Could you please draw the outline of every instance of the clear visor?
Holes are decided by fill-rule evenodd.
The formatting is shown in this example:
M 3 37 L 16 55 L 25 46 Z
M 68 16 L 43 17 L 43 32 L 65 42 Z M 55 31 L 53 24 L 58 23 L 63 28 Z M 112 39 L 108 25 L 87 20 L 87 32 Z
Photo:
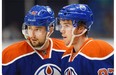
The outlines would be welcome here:
M 25 37 L 26 37 L 30 36 L 28 35 L 27 24 L 26 26 L 23 22 L 22 28 L 22 32 Z
M 28 25 L 28 26 L 24 24 L 23 24 L 22 28 L 22 32 L 26 39 L 27 38 L 33 36 L 40 36 L 42 33 L 41 26 L 35 26 L 33 29 L 33 27 Z
M 56 26 L 55 28 L 58 31 L 62 30 L 62 29 L 69 30 L 75 28 L 71 23 L 69 22 L 70 20 L 67 20 L 67 22 L 62 24 L 61 20 L 57 18 L 56 20 Z M 62 21 L 64 21 L 62 20 Z M 61 24 L 62 24 L 62 25 Z M 71 27 L 72 26 L 72 27 Z
M 57 17 L 56 19 L 56 24 L 55 29 L 56 31 L 60 31 L 61 27 L 60 21 Z
M 33 28 L 32 29 L 32 25 L 28 25 L 24 24 L 22 26 L 22 32 L 26 39 L 28 38 L 26 37 L 30 37 L 34 35 L 36 36 L 40 36 L 41 33 L 42 35 L 42 27 L 44 26 L 36 26 Z M 52 23 L 54 22 L 50 23 L 48 27 L 46 27 L 46 31 L 50 32 L 48 31 L 50 31 L 50 27 L 54 27 L 54 23 Z M 33 26 L 34 26 L 34 25 L 33 24 Z

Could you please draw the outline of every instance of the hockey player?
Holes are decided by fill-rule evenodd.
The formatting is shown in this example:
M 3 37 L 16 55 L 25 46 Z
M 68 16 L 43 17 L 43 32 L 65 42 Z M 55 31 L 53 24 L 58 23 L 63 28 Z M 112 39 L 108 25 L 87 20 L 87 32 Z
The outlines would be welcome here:
M 2 71 L 3 75 L 61 75 L 61 57 L 64 52 L 66 49 L 66 47 L 62 40 L 55 39 L 49 38 L 53 31 L 55 20 L 54 16 L 54 12 L 52 10 L 49 6 L 44 6 L 34 5 L 25 16 L 24 21 L 23 27 L 22 28 L 22 32 L 24 35 L 26 39 L 25 41 L 18 42 L 10 46 L 3 50 L 2 57 Z
M 72 4 L 64 7 L 59 11 L 58 16 L 58 23 L 60 23 L 61 29 L 60 27 L 60 31 L 62 34 L 63 39 L 65 43 L 69 48 L 64 54 L 62 58 L 62 66 L 63 64 L 62 71 L 62 75 L 113 75 L 114 69 L 113 70 L 114 66 L 113 49 L 114 51 L 113 47 L 104 41 L 100 40 L 96 40 L 92 38 L 88 38 L 87 34 L 90 29 L 92 24 L 93 24 L 93 14 L 91 10 L 88 6 L 89 5 L 83 4 Z

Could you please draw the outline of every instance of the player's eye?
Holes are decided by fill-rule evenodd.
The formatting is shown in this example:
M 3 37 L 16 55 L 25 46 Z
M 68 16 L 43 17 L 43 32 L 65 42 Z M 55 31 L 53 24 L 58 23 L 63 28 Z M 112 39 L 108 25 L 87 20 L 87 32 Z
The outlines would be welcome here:
M 69 25 L 67 24 L 64 26 L 69 27 Z
M 71 26 L 68 24 L 65 25 L 66 29 L 67 28 Z
M 42 29 L 41 27 L 38 27 L 34 30 L 39 31 L 43 30 Z
M 30 28 L 32 27 L 28 26 L 28 30 L 32 29 Z

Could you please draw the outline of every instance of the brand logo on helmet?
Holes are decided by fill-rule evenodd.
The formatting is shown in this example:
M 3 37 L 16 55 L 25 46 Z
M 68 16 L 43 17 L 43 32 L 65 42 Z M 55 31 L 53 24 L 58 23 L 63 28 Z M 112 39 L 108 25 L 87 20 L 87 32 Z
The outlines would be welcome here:
M 52 11 L 51 10 L 48 6 L 47 10 L 51 15 Z
M 86 9 L 87 8 L 83 5 L 80 5 L 80 10 L 85 11 Z
M 37 11 L 32 11 L 31 13 L 32 15 L 36 15 L 37 13 Z

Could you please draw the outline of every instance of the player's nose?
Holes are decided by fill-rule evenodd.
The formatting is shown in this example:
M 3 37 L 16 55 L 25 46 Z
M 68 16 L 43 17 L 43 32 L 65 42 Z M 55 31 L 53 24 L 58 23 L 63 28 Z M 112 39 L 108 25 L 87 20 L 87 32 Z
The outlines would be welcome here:
M 36 37 L 35 31 L 32 31 L 30 37 L 32 38 Z
M 60 31 L 63 35 L 65 31 L 63 27 L 61 27 L 60 30 Z

